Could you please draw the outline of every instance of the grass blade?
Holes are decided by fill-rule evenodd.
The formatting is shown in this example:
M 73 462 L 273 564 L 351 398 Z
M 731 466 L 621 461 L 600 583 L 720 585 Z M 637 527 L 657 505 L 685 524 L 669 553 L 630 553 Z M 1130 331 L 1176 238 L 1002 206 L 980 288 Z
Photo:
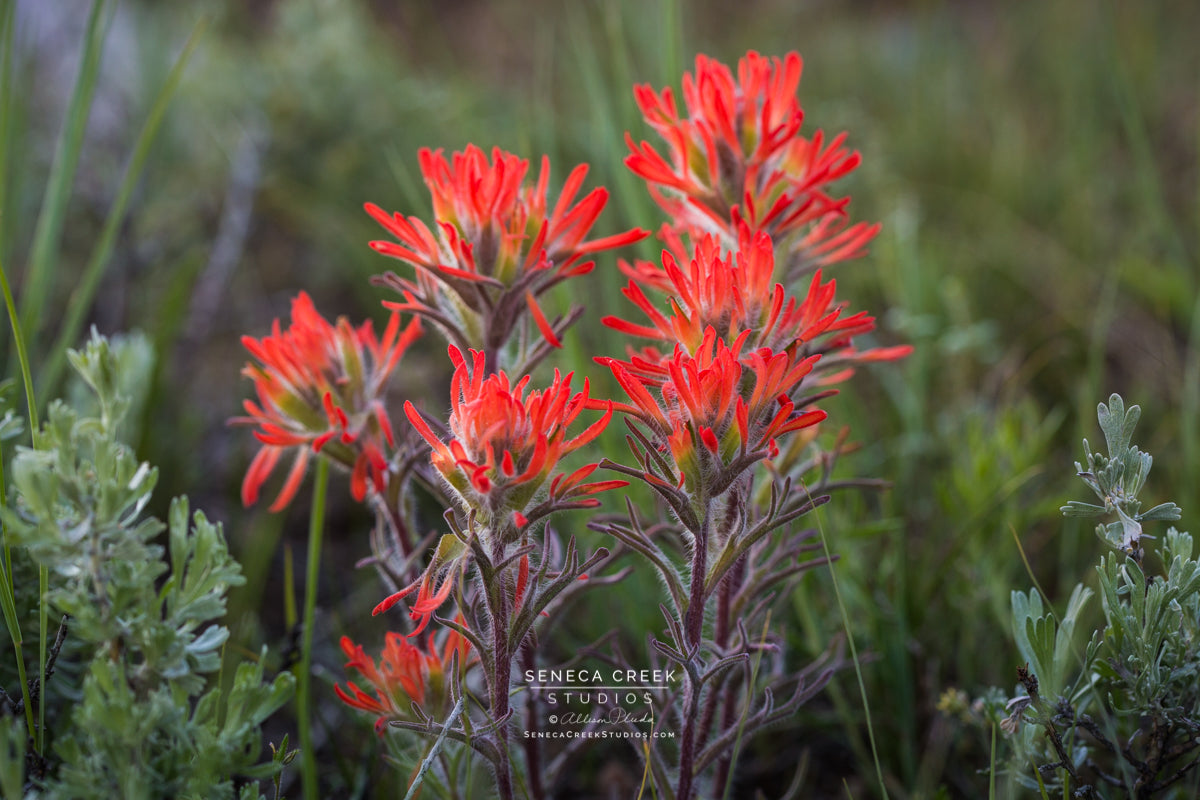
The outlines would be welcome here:
M 37 223 L 20 306 L 20 324 L 26 335 L 33 337 L 39 330 L 41 313 L 51 286 L 66 210 L 79 160 L 88 118 L 99 74 L 103 45 L 115 6 L 100 0 L 95 0 L 88 19 L 78 75 L 72 93 L 63 130 L 58 143 Z
M 0 263 L 0 286 L 13 330 L 15 348 L 25 387 L 31 436 L 36 448 L 36 435 L 39 425 L 28 356 L 11 289 L 2 263 Z M 17 661 L 28 720 L 35 739 L 35 749 L 40 755 L 44 742 L 44 691 L 39 693 L 37 725 L 33 725 L 32 712 L 28 683 L 24 676 L 24 665 L 21 649 L 23 638 L 16 624 L 15 601 L 11 610 L 13 622 L 9 622 L 9 609 L 5 603 L 4 613 L 17 654 Z M 45 669 L 48 616 L 44 600 L 48 585 L 47 567 L 39 567 L 39 682 L 44 675 Z M 11 568 L 6 546 L 5 575 L 4 582 L 11 592 L 12 588 Z
M 9 185 L 9 157 L 13 139 L 13 117 L 12 90 L 14 67 L 13 47 L 15 23 L 15 3 L 9 2 L 3 4 L 3 16 L 0 20 L 0 39 L 3 49 L 0 59 L 0 259 L 7 258 L 7 245 L 8 217 L 10 216 L 8 191 Z
M 13 580 L 11 554 L 7 538 L 7 529 L 0 522 L 0 536 L 3 540 L 3 562 L 0 566 L 0 606 L 13 645 L 18 675 L 22 692 L 27 730 L 31 732 L 35 729 L 30 691 L 26 675 L 23 650 L 23 635 L 21 631 L 15 603 L 15 589 Z M 0 458 L 0 507 L 6 506 L 7 494 L 3 470 L 3 460 Z
M 194 28 L 181 53 L 154 101 L 150 113 L 139 134 L 112 207 L 105 222 L 104 228 L 79 281 L 71 296 L 59 334 L 49 354 L 49 359 L 41 373 L 43 393 L 48 397 L 53 395 L 65 364 L 66 350 L 74 344 L 82 328 L 85 314 L 90 306 L 113 251 L 117 235 L 133 192 L 172 98 L 182 78 L 185 68 L 201 37 L 207 22 L 202 19 Z
M 862 701 L 870 746 L 881 797 L 888 800 L 889 795 L 884 778 L 871 718 L 869 703 L 856 645 L 850 626 L 849 619 L 837 579 L 833 560 L 819 510 L 816 515 L 816 521 L 825 558 L 830 567 L 829 571 L 837 604 L 853 662 Z M 801 486 L 807 496 L 808 492 L 806 484 L 801 482 Z M 809 495 L 810 503 L 813 498 Z

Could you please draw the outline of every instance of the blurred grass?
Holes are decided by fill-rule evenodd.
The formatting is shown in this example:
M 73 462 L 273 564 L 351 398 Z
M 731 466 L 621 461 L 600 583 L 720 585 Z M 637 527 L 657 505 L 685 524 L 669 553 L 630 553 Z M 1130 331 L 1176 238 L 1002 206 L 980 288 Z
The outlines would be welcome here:
M 907 361 L 865 369 L 827 408 L 865 446 L 843 469 L 894 481 L 887 494 L 837 498 L 825 518 L 854 634 L 871 659 L 863 668 L 889 789 L 895 797 L 976 796 L 985 793 L 990 741 L 955 730 L 934 708 L 944 688 L 1013 684 L 1014 653 L 1005 622 L 1009 591 L 1028 583 L 1011 535 L 1015 530 L 1048 592 L 1066 593 L 1099 550 L 1089 530 L 1060 521 L 1056 507 L 1074 492 L 1071 465 L 1098 401 L 1114 390 L 1144 407 L 1143 433 L 1156 460 L 1151 496 L 1195 509 L 1200 491 L 1200 269 L 1200 80 L 1200 56 L 1192 44 L 1200 10 L 1191 3 L 809 3 L 756 0 L 737 9 L 715 2 L 476 2 L 394 4 L 320 0 L 239 3 L 210 1 L 189 6 L 126 1 L 112 27 L 140 76 L 165 75 L 200 13 L 215 17 L 147 159 L 88 319 L 108 331 L 143 327 L 160 346 L 160 370 L 143 424 L 142 456 L 162 465 L 162 498 L 184 491 L 228 524 L 252 578 L 238 605 L 246 647 L 284 642 L 281 542 L 303 541 L 303 511 L 278 519 L 238 509 L 236 489 L 253 447 L 249 436 L 222 428 L 246 392 L 238 378 L 241 333 L 262 334 L 299 288 L 311 292 L 324 314 L 384 317 L 367 277 L 393 267 L 365 245 L 379 235 L 362 202 L 427 217 L 428 200 L 415 164 L 417 147 L 501 146 L 536 160 L 548 152 L 558 181 L 579 161 L 591 163 L 589 182 L 612 192 L 600 232 L 659 225 L 660 215 L 623 164 L 623 133 L 649 138 L 632 102 L 631 83 L 675 84 L 698 50 L 732 63 L 747 49 L 804 54 L 805 132 L 848 130 L 865 163 L 846 185 L 854 217 L 885 222 L 869 258 L 836 270 L 842 297 L 880 317 L 880 343 L 911 342 L 918 349 Z M 44 255 L 33 221 L 54 169 L 52 151 L 40 148 L 64 123 L 51 86 L 34 80 L 42 54 L 20 45 L 13 63 L 20 86 L 5 121 L 11 168 L 5 172 L 0 254 L 13 267 L 52 262 L 56 277 L 19 293 L 49 317 L 64 305 L 113 205 L 119 164 L 134 138 L 86 134 L 57 258 Z M 813 795 L 870 794 L 873 769 L 850 673 L 796 721 L 797 750 L 751 742 L 743 763 L 767 793 L 808 747 Z M 377 598 L 372 576 L 351 571 L 366 551 L 363 519 L 334 478 L 326 553 L 317 650 L 318 684 L 340 678 L 337 634 L 380 638 L 380 629 L 357 617 Z M 194 332 L 192 285 L 208 276 L 239 144 L 247 134 L 262 142 L 248 235 L 227 283 L 217 282 L 219 313 Z M 590 355 L 622 351 L 625 341 L 597 324 L 601 314 L 627 314 L 613 258 L 602 256 L 594 273 L 559 292 L 559 306 L 586 297 L 589 313 L 567 340 L 563 363 L 592 378 L 597 396 L 616 393 L 609 377 L 591 367 Z M 617 616 L 655 628 L 656 584 L 635 580 L 573 616 L 567 646 L 585 643 Z M 790 600 L 787 625 L 798 659 L 839 629 L 827 575 L 813 574 Z M 398 394 L 439 407 L 446 367 L 441 343 L 432 335 L 406 361 Z M 144 120 L 160 81 L 121 86 L 101 69 L 95 103 L 123 119 Z M 657 246 L 649 241 L 625 256 L 653 257 Z M 350 574 L 353 590 L 332 595 Z M 365 778 L 347 767 L 347 786 Z

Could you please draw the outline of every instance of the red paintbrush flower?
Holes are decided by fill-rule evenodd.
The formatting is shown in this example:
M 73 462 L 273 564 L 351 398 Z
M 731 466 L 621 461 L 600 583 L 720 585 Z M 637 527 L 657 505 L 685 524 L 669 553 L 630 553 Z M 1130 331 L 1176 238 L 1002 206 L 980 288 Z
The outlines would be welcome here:
M 551 324 L 542 311 L 536 299 L 559 282 L 591 271 L 595 264 L 584 257 L 640 240 L 649 233 L 636 229 L 608 237 L 586 239 L 607 201 L 608 191 L 598 187 L 575 202 L 589 167 L 580 164 L 571 172 L 552 209 L 548 204 L 549 158 L 543 157 L 535 185 L 526 184 L 529 162 L 495 147 L 490 160 L 480 148 L 470 144 L 464 152 L 455 152 L 449 162 L 440 151 L 420 150 L 421 171 L 432 195 L 435 223 L 432 230 L 416 217 L 388 213 L 372 203 L 364 207 L 397 241 L 371 241 L 374 250 L 413 265 L 417 269 L 415 282 L 388 272 L 376 282 L 400 292 L 404 302 L 384 302 L 388 307 L 410 311 L 430 318 L 464 349 L 470 345 L 498 347 L 507 342 L 517 322 L 526 309 L 548 345 L 559 347 L 559 338 L 568 323 L 562 318 Z
M 633 278 L 622 293 L 645 313 L 651 325 L 640 325 L 612 316 L 603 319 L 603 324 L 624 333 L 682 345 L 690 353 L 695 353 L 710 326 L 729 345 L 748 331 L 747 348 L 781 351 L 798 343 L 805 346 L 823 336 L 838 334 L 848 338 L 874 328 L 874 319 L 861 312 L 841 319 L 842 306 L 834 305 L 835 283 L 822 284 L 819 271 L 813 278 L 807 296 L 800 300 L 786 295 L 783 285 L 776 282 L 774 248 L 770 237 L 762 231 L 752 235 L 746 226 L 740 226 L 739 248 L 734 252 L 724 254 L 719 238 L 706 234 L 700 237 L 685 270 L 671 251 L 663 250 L 661 266 L 640 260 L 633 266 L 622 264 L 622 270 Z M 670 294 L 669 309 L 665 314 L 647 296 L 643 287 Z M 811 345 L 807 352 L 817 352 Z
M 571 373 L 564 377 L 556 371 L 550 387 L 526 393 L 530 380 L 528 375 L 513 385 L 504 371 L 485 376 L 483 354 L 472 350 L 470 363 L 455 346 L 448 349 L 455 368 L 451 390 L 450 441 L 442 442 L 411 403 L 404 405 L 408 418 L 432 448 L 431 462 L 458 496 L 464 508 L 492 521 L 506 513 L 518 528 L 526 525 L 526 514 L 561 458 L 594 440 L 611 420 L 612 408 L 606 408 L 605 415 L 578 434 L 568 438 L 567 430 L 589 404 L 587 380 L 581 392 L 571 393 Z M 587 495 L 626 484 L 622 481 L 582 482 L 597 466 L 591 463 L 567 475 L 560 473 L 550 481 L 549 500 L 577 508 L 599 504 Z
M 259 340 L 246 335 L 241 341 L 254 359 L 242 372 L 254 382 L 257 401 L 243 401 L 247 416 L 232 419 L 230 423 L 256 425 L 255 436 L 263 445 L 249 467 L 242 486 L 242 500 L 248 506 L 256 502 L 261 489 L 282 456 L 289 450 L 295 451 L 293 466 L 270 511 L 282 511 L 296 494 L 312 453 L 321 453 L 351 469 L 351 490 L 357 501 L 365 498 L 368 482 L 381 492 L 387 468 L 384 447 L 394 445 L 391 426 L 382 402 L 386 381 L 406 349 L 421 333 L 420 321 L 414 318 L 402 332 L 398 313 L 393 313 L 382 338 L 377 337 L 370 321 L 355 329 L 344 317 L 333 326 L 318 313 L 308 295 L 302 292 L 292 302 L 292 323 L 285 332 L 275 319 L 271 334 Z
M 373 690 L 374 695 L 348 680 L 346 689 L 335 683 L 334 693 L 348 705 L 377 715 L 376 731 L 382 735 L 384 726 L 391 719 L 413 719 L 411 705 L 414 701 L 428 713 L 436 714 L 443 710 L 446 695 L 445 672 L 457 652 L 459 669 L 465 670 L 469 648 L 467 640 L 452 628 L 444 639 L 440 654 L 431 635 L 427 652 L 409 643 L 407 637 L 390 631 L 385 638 L 385 646 L 377 662 L 366 655 L 362 647 L 344 635 L 340 645 L 348 660 L 344 669 L 357 671 Z
M 876 320 L 863 311 L 842 317 L 844 305 L 834 303 L 836 282 L 823 283 L 820 269 L 813 275 L 804 298 L 789 297 L 781 284 L 775 282 L 774 249 L 770 238 L 764 231 L 753 234 L 742 224 L 737 252 L 724 253 L 716 236 L 701 235 L 685 270 L 676 254 L 664 249 L 661 266 L 643 261 L 621 267 L 632 279 L 623 292 L 647 317 L 649 326 L 610 316 L 602 320 L 605 325 L 623 333 L 682 346 L 687 353 L 696 354 L 710 328 L 729 346 L 742 339 L 743 360 L 764 347 L 776 353 L 796 349 L 801 356 L 824 354 L 819 370 L 827 372 L 848 362 L 897 358 L 909 353 L 910 347 L 855 351 L 853 339 L 874 329 Z M 647 295 L 646 288 L 669 295 L 669 301 L 656 305 Z M 665 357 L 648 347 L 639 353 L 645 361 L 653 361 Z M 677 238 L 668 242 L 677 250 L 683 245 Z
M 448 598 L 454 586 L 454 577 L 452 572 L 442 577 L 440 586 L 435 590 L 434 583 L 441 571 L 442 562 L 435 558 L 420 580 L 384 599 L 372 611 L 373 616 L 386 612 L 402 599 L 417 589 L 417 598 L 410 611 L 410 619 L 419 621 L 417 627 L 407 636 L 412 637 L 421 633 L 427 626 L 434 613 Z
M 796 262 L 788 267 L 806 270 L 859 256 L 880 226 L 846 223 L 846 199 L 835 199 L 826 193 L 829 185 L 857 168 L 861 156 L 843 147 L 844 134 L 827 143 L 821 130 L 808 139 L 799 134 L 804 115 L 796 96 L 802 69 L 801 57 L 794 52 L 779 60 L 750 52 L 739 61 L 736 79 L 727 66 L 702 55 L 697 56 L 695 74 L 685 73 L 683 83 L 684 114 L 680 113 L 671 88 L 657 92 L 648 85 L 635 87 L 635 97 L 645 119 L 668 144 L 667 158 L 646 142 L 637 143 L 626 133 L 630 153 L 625 164 L 648 183 L 652 194 L 680 230 L 705 230 L 730 234 L 740 218 L 755 231 L 767 231 L 778 243 L 794 236 L 788 247 Z
M 749 451 L 777 452 L 776 438 L 816 424 L 826 417 L 825 411 L 798 409 L 791 396 L 811 372 L 819 356 L 797 357 L 795 349 L 778 353 L 762 348 L 741 354 L 749 332 L 743 332 L 730 347 L 709 327 L 694 356 L 678 345 L 670 358 L 652 361 L 635 356 L 628 362 L 599 357 L 596 361 L 609 367 L 632 403 L 614 406 L 642 422 L 653 434 L 661 451 L 669 450 L 676 466 L 679 485 L 698 483 L 708 471 L 707 463 L 727 466 Z

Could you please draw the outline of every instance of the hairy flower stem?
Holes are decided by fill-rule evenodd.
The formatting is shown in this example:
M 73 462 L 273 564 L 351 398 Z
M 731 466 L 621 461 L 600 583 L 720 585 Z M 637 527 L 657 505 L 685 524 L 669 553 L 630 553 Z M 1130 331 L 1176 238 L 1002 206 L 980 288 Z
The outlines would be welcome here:
M 412 553 L 413 545 L 410 539 L 410 533 L 398 509 L 392 502 L 385 498 L 381 498 L 380 504 L 384 509 L 389 524 L 388 528 L 394 551 L 398 549 L 404 560 L 408 559 Z M 407 579 L 407 575 L 401 577 Z
M 703 635 L 704 608 L 705 602 L 705 584 L 707 573 L 707 555 L 708 543 L 711 527 L 711 503 L 707 503 L 699 531 L 693 543 L 692 566 L 690 577 L 689 600 L 685 618 L 685 642 L 681 643 L 685 654 L 690 650 L 696 650 L 691 659 L 694 663 Z
M 688 660 L 684 672 L 685 689 L 684 696 L 685 713 L 680 748 L 680 771 L 676 800 L 691 800 L 693 788 L 693 773 L 695 759 L 700 697 L 700 645 L 702 641 L 705 599 L 704 587 L 707 573 L 707 551 L 711 525 L 712 507 L 710 502 L 706 502 L 700 528 L 694 537 L 690 581 L 689 602 L 685 617 L 684 635 L 686 639 L 681 648 Z
M 541 753 L 540 742 L 535 734 L 524 739 L 524 747 L 530 792 L 532 800 L 545 800 L 545 791 L 542 783 L 541 766 Z M 538 730 L 538 713 L 539 705 L 536 691 L 526 691 L 526 729 L 533 734 Z M 533 649 L 531 640 L 527 639 L 520 647 L 523 670 L 532 670 L 535 666 Z
M 723 651 L 727 648 L 732 625 L 732 597 L 740 587 L 746 569 L 746 556 L 742 555 L 721 581 L 718 588 L 718 602 L 715 622 L 714 643 Z M 722 717 L 718 732 L 728 730 L 736 713 L 736 688 L 731 677 L 726 677 L 713 687 L 708 696 L 699 730 L 701 742 L 708 737 L 718 704 L 722 705 Z M 718 761 L 714 786 L 720 787 L 725 785 L 731 764 L 731 759 L 727 754 Z
M 491 709 L 490 713 L 493 720 L 501 720 L 509 715 L 509 682 L 511 669 L 508 636 L 509 618 L 508 600 L 503 573 L 492 573 L 493 585 L 486 588 L 491 622 L 492 644 L 492 668 L 489 683 Z M 496 764 L 497 789 L 502 800 L 510 800 L 514 797 L 508 749 L 508 725 L 506 720 L 496 728 L 499 754 Z M 503 538 L 496 534 L 493 544 L 491 558 L 493 564 L 502 563 L 504 556 Z
M 489 319 L 486 328 L 484 348 L 484 375 L 490 375 L 497 373 L 500 369 L 500 354 L 507 337 L 496 323 L 494 317 Z
M 680 747 L 680 769 L 676 800 L 691 800 L 693 789 L 693 772 L 695 759 L 697 718 L 699 707 L 699 676 L 692 673 L 695 665 L 691 664 L 692 669 L 685 670 L 684 722 Z

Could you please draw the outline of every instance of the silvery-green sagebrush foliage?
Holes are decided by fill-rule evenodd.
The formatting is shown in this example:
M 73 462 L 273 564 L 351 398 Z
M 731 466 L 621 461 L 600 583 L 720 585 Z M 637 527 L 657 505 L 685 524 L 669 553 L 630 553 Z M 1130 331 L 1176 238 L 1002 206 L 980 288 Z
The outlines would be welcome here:
M 1098 560 L 1097 577 L 1104 624 L 1083 647 L 1072 637 L 1093 590 L 1077 585 L 1062 618 L 1045 609 L 1037 592 L 1013 592 L 1014 632 L 1025 665 L 1017 671 L 1023 692 L 1008 703 L 1009 716 L 1002 724 L 1015 743 L 1017 779 L 1035 789 L 1040 781 L 1052 795 L 1066 790 L 1083 798 L 1196 796 L 1200 746 L 1200 567 L 1191 535 L 1171 528 L 1164 537 L 1157 558 L 1146 554 L 1143 522 L 1180 519 L 1180 508 L 1168 502 L 1142 512 L 1139 497 L 1153 460 L 1129 442 L 1141 411 L 1114 394 L 1107 405 L 1099 404 L 1099 419 L 1109 454 L 1092 453 L 1085 439 L 1086 466 L 1076 463 L 1077 472 L 1101 502 L 1072 502 L 1062 508 L 1064 515 L 1098 518 L 1096 533 L 1110 550 Z
M 48 601 L 54 620 L 64 620 L 51 656 L 79 656 L 77 686 L 55 687 L 75 700 L 65 709 L 50 709 L 44 754 L 28 759 L 27 796 L 51 798 L 234 798 L 236 779 L 265 778 L 279 772 L 286 746 L 275 760 L 259 765 L 262 722 L 291 696 L 294 678 L 287 672 L 264 684 L 262 661 L 238 665 L 227 697 L 208 680 L 219 668 L 228 630 L 215 622 L 224 616 L 228 589 L 244 581 L 219 527 L 198 511 L 190 517 L 186 497 L 173 500 L 166 524 L 144 513 L 156 481 L 156 470 L 139 460 L 116 434 L 128 403 L 121 393 L 123 360 L 105 338 L 95 335 L 82 353 L 71 352 L 72 364 L 95 394 L 99 409 L 94 416 L 54 402 L 32 448 L 19 448 L 10 468 L 14 497 L 2 514 L 9 546 L 50 570 Z M 17 755 L 26 748 L 24 725 L 0 725 L 7 740 L 0 749 L 0 779 L 7 797 L 20 782 Z M 259 798 L 257 784 L 244 782 L 238 797 Z M 167 549 L 155 542 L 166 528 Z M 48 681 L 65 674 L 61 667 Z

